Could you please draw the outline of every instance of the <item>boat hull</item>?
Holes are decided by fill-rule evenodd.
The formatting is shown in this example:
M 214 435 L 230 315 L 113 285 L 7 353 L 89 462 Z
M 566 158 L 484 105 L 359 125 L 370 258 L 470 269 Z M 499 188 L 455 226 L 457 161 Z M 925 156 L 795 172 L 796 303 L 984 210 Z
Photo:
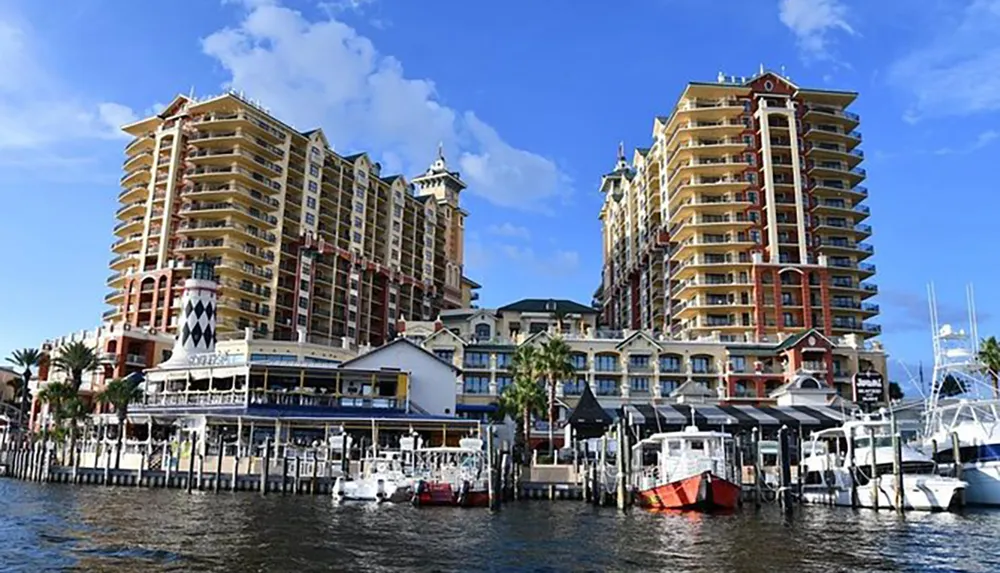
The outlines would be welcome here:
M 903 509 L 922 511 L 946 511 L 959 505 L 961 491 L 966 487 L 966 483 L 960 480 L 929 475 L 905 475 L 903 479 Z M 857 488 L 857 507 L 868 508 L 896 509 L 895 492 L 895 479 L 891 476 L 880 476 L 877 480 Z M 852 507 L 851 490 L 843 488 L 826 488 L 822 486 L 805 486 L 802 495 L 803 503 Z
M 477 489 L 469 489 L 463 492 L 452 487 L 451 483 L 427 482 L 421 482 L 415 485 L 412 501 L 414 505 L 421 506 L 473 507 L 489 507 L 489 496 L 488 491 Z
M 363 479 L 354 481 L 345 481 L 339 478 L 334 485 L 333 496 L 336 501 L 342 503 L 358 502 L 363 503 L 404 503 L 410 500 L 413 494 L 412 489 L 406 484 L 400 484 L 390 480 Z
M 732 510 L 740 504 L 741 487 L 707 471 L 687 478 L 639 491 L 638 500 L 640 505 L 651 509 L 692 510 L 710 511 L 717 510 Z
M 972 505 L 979 505 L 1000 506 L 1000 461 L 964 463 L 962 479 L 968 483 L 965 494 L 966 503 Z

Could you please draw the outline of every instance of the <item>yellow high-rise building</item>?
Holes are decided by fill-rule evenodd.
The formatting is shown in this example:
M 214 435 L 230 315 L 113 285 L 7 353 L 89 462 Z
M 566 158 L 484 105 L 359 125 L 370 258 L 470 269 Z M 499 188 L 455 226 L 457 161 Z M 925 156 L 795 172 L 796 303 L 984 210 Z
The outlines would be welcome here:
M 597 294 L 605 323 L 614 328 L 647 329 L 686 339 L 717 337 L 724 341 L 748 342 L 815 327 L 827 335 L 857 334 L 868 337 L 880 334 L 880 327 L 867 321 L 879 313 L 877 305 L 864 301 L 878 292 L 870 281 L 876 268 L 867 261 L 874 248 L 863 241 L 871 235 L 863 170 L 858 116 L 847 109 L 857 96 L 854 92 L 801 88 L 783 76 L 763 70 L 752 78 L 719 77 L 716 83 L 688 83 L 671 115 L 654 120 L 652 146 L 636 150 L 629 159 L 620 147 L 616 168 L 602 178 L 603 280 Z
M 126 147 L 111 270 L 105 320 L 173 332 L 183 283 L 193 260 L 204 258 L 214 261 L 220 285 L 218 328 L 220 335 L 248 329 L 279 340 L 296 339 L 304 332 L 312 342 L 381 344 L 388 339 L 398 319 L 432 319 L 443 309 L 460 308 L 474 283 L 463 277 L 464 212 L 459 205 L 459 194 L 465 186 L 457 172 L 449 170 L 442 152 L 426 172 L 408 182 L 401 176 L 383 176 L 380 165 L 363 153 L 344 156 L 333 151 L 321 130 L 299 132 L 250 101 L 231 93 L 203 99 L 179 96 L 159 114 L 123 127 L 134 138 Z

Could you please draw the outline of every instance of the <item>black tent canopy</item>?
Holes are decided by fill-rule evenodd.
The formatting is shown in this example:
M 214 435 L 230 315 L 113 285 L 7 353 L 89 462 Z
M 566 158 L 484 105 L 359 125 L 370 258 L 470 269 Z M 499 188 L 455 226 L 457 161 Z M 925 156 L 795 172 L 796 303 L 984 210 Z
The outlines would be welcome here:
M 598 402 L 588 384 L 584 384 L 582 393 L 576 406 L 568 417 L 568 424 L 572 426 L 576 439 L 584 439 L 601 437 L 615 420 L 606 412 Z

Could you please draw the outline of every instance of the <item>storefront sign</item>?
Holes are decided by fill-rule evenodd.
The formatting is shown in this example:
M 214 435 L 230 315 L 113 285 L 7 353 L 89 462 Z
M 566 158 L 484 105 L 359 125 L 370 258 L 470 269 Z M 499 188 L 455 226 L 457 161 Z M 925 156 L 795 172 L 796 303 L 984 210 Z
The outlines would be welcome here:
M 884 381 L 884 376 L 877 372 L 870 371 L 863 373 L 859 373 L 854 376 L 853 383 L 853 397 L 855 402 L 864 408 L 869 408 L 884 404 L 886 401 Z

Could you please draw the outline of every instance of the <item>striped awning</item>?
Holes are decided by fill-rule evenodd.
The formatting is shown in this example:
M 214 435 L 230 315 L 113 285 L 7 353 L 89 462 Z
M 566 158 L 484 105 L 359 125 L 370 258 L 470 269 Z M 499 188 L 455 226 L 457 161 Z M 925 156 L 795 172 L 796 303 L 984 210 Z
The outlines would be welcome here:
M 746 429 L 757 427 L 781 427 L 818 429 L 838 426 L 851 417 L 850 412 L 845 412 L 825 406 L 767 406 L 745 405 L 691 404 L 675 404 L 658 405 L 646 404 L 631 404 L 623 407 L 623 414 L 630 423 L 656 431 L 677 430 L 693 423 L 703 429 L 715 428 Z

